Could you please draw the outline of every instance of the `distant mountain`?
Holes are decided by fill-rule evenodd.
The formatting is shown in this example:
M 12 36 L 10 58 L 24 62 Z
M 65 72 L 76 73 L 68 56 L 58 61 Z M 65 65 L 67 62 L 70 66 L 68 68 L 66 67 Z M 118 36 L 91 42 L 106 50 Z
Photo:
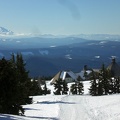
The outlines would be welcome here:
M 35 37 L 19 38 L 15 38 L 11 37 L 13 38 L 0 38 L 0 48 L 5 50 L 8 49 L 21 49 L 40 48 L 56 47 L 63 45 L 69 45 L 73 43 L 78 43 L 86 41 L 85 39 L 77 38 L 73 37 L 59 38 L 49 38 Z
M 11 31 L 3 27 L 0 27 L 0 35 L 12 35 L 15 34 Z
M 0 38 L 10 38 L 14 39 L 19 38 L 19 39 L 23 38 L 21 39 L 30 38 L 34 38 L 32 37 L 37 38 L 38 38 L 55 39 L 53 40 L 57 39 L 61 39 L 59 40 L 68 38 L 72 39 L 70 38 L 74 39 L 76 38 L 90 40 L 116 40 L 120 39 L 120 35 L 118 34 L 119 35 L 115 34 L 81 34 L 65 35 L 60 35 L 44 34 L 39 34 L 33 33 L 35 34 L 31 33 L 26 34 L 22 33 L 15 33 L 12 31 L 6 28 L 2 27 L 0 27 Z
M 108 34 L 80 34 L 76 35 L 72 35 L 72 37 L 76 37 L 85 39 L 90 40 L 108 40 L 112 39 L 116 40 L 120 39 L 120 35 Z
M 84 65 L 88 65 L 92 68 L 100 68 L 102 63 L 106 63 L 104 64 L 107 65 L 111 62 L 111 57 L 113 56 L 117 58 L 118 64 L 120 61 L 120 53 L 119 55 L 120 47 L 120 35 L 97 34 L 90 35 L 80 34 L 82 35 L 62 36 L 54 36 L 49 34 L 41 35 L 36 36 L 32 35 L 25 36 L 23 35 L 16 37 L 17 35 L 11 31 L 6 29 L 2 27 L 0 27 L 0 58 L 5 57 L 8 59 L 10 58 L 10 54 L 13 53 L 17 54 L 18 53 L 22 53 L 26 63 L 26 67 L 30 72 L 30 76 L 43 76 L 41 75 L 48 76 L 55 75 L 58 71 L 63 70 L 71 70 L 75 72 L 80 72 L 83 68 Z
M 73 38 L 72 39 L 68 38 L 64 39 L 55 39 L 55 41 L 57 40 L 65 44 L 66 45 L 61 45 L 61 43 L 58 44 L 58 46 L 50 47 L 50 41 L 54 42 L 51 40 L 53 39 L 43 39 L 40 43 L 41 39 L 38 39 L 39 42 L 37 42 L 37 39 L 32 42 L 32 41 L 31 39 L 28 43 L 26 42 L 25 42 L 27 45 L 26 44 L 26 48 L 21 46 L 24 46 L 24 44 L 23 45 L 19 43 L 21 43 L 25 41 L 24 40 L 20 42 L 16 40 L 16 44 L 13 41 L 15 40 L 4 39 L 0 40 L 0 58 L 4 57 L 3 56 L 7 58 L 10 58 L 10 54 L 13 53 L 17 54 L 18 53 L 22 53 L 23 56 L 26 63 L 26 67 L 30 72 L 30 76 L 51 76 L 55 75 L 58 71 L 63 70 L 71 70 L 75 72 L 79 72 L 83 69 L 84 65 L 87 65 L 91 67 L 92 68 L 100 68 L 103 63 L 107 66 L 109 65 L 111 61 L 111 57 L 116 57 L 116 60 L 118 64 L 120 61 L 120 53 L 119 55 L 120 47 L 120 40 L 116 41 L 117 40 L 87 40 L 82 41 L 82 40 Z M 33 42 L 34 44 L 31 49 L 30 45 Z M 7 43 L 8 40 L 11 44 L 6 45 Z M 47 47 L 41 47 L 42 44 Z M 7 49 L 10 45 L 11 47 L 11 49 Z M 42 42 L 43 42 L 46 41 L 44 44 Z M 16 46 L 13 46 L 14 43 Z M 30 44 L 29 42 L 31 41 L 31 42 Z M 81 41 L 83 42 L 79 42 L 79 41 Z M 68 44 L 66 43 L 69 42 Z M 19 49 L 16 48 L 18 47 Z M 48 41 L 48 45 L 47 43 Z

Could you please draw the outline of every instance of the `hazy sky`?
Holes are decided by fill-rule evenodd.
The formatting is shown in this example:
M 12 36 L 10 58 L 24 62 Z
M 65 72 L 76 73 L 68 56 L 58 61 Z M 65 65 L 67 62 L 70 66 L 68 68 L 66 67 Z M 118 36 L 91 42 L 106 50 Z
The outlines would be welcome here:
M 120 0 L 0 0 L 0 26 L 4 27 L 13 31 L 17 33 L 32 33 L 49 34 L 53 34 L 57 35 L 62 34 L 68 35 L 73 34 L 120 34 Z

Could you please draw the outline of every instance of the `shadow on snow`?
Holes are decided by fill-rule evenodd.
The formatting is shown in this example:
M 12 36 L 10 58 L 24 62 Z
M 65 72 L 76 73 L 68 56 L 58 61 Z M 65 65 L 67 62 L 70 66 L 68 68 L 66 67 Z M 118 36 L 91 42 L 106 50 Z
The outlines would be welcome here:
M 44 101 L 42 102 L 37 102 L 37 104 L 77 104 L 74 102 L 69 102 L 57 101 Z
M 17 119 L 21 120 L 25 120 L 26 116 L 25 118 L 25 116 L 16 116 L 4 114 L 0 114 L 0 120 L 19 120 Z M 27 118 L 26 120 L 29 120 L 29 118 L 32 119 L 42 119 L 45 120 L 43 119 L 48 120 L 58 120 L 58 118 L 52 117 L 37 117 L 31 116 L 27 116 Z
M 37 109 L 29 108 L 23 108 L 26 110 L 39 110 L 41 109 Z
M 31 118 L 35 119 L 34 118 L 38 119 L 42 119 L 53 120 L 58 120 L 58 118 L 52 117 L 39 117 L 27 116 L 27 117 Z

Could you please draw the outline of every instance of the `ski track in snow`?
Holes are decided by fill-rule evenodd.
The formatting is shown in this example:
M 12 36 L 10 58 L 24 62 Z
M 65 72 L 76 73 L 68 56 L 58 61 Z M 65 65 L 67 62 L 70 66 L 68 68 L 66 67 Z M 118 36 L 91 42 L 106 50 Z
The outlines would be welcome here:
M 62 97 L 62 101 L 67 103 L 69 104 L 62 104 L 60 105 L 59 118 L 61 120 L 120 120 L 120 111 L 119 113 L 120 105 L 120 96 L 118 95 L 102 96 L 98 97 L 88 96 L 89 95 L 83 96 L 76 95 L 74 96 L 67 96 L 63 98 Z

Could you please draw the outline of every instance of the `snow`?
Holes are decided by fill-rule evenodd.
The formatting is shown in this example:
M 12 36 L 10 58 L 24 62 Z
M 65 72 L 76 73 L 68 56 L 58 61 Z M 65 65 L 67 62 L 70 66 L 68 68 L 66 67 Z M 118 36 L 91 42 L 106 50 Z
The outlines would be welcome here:
M 95 58 L 99 59 L 101 57 L 99 56 L 95 56 Z
M 57 46 L 54 45 L 49 47 L 54 48 Z
M 99 44 L 104 44 L 108 42 L 106 41 L 103 41 L 99 42 Z
M 88 93 L 88 89 L 90 85 L 90 83 L 89 81 L 85 81 L 84 84 L 84 95 L 53 95 L 53 93 L 51 95 L 41 96 L 33 96 L 33 104 L 26 105 L 22 106 L 25 108 L 25 116 L 19 116 L 3 114 L 0 114 L 0 120 L 120 120 L 120 110 L 119 112 L 120 104 L 120 96 L 119 94 L 100 96 L 90 96 Z M 48 83 L 47 84 L 50 90 L 51 89 L 53 91 L 53 86 L 50 86 L 48 81 Z
M 27 105 L 23 107 L 26 109 L 25 115 L 28 117 L 33 118 L 37 118 L 41 119 L 39 118 L 43 119 L 41 118 L 46 119 L 57 119 L 59 108 L 59 103 L 61 102 L 61 98 L 64 96 L 55 96 L 57 97 L 53 96 L 49 96 L 50 95 L 46 96 L 35 96 L 34 99 L 34 104 L 30 105 Z
M 60 117 L 59 115 L 60 120 L 119 120 L 120 118 L 120 114 L 119 110 L 120 104 L 120 96 L 116 95 L 114 97 L 114 95 L 112 96 L 102 96 L 98 97 L 86 96 L 73 96 L 65 97 L 61 100 L 63 101 L 67 103 L 68 104 L 63 105 L 63 103 L 60 107 Z
M 49 53 L 49 51 L 47 50 L 39 50 L 39 53 L 42 55 L 48 55 Z
M 5 29 L 7 28 L 1 27 L 0 28 L 0 34 L 3 35 L 13 35 L 13 32 L 9 30 Z
M 68 59 L 72 59 L 71 55 L 69 54 L 68 54 L 64 56 L 66 57 L 64 58 Z

